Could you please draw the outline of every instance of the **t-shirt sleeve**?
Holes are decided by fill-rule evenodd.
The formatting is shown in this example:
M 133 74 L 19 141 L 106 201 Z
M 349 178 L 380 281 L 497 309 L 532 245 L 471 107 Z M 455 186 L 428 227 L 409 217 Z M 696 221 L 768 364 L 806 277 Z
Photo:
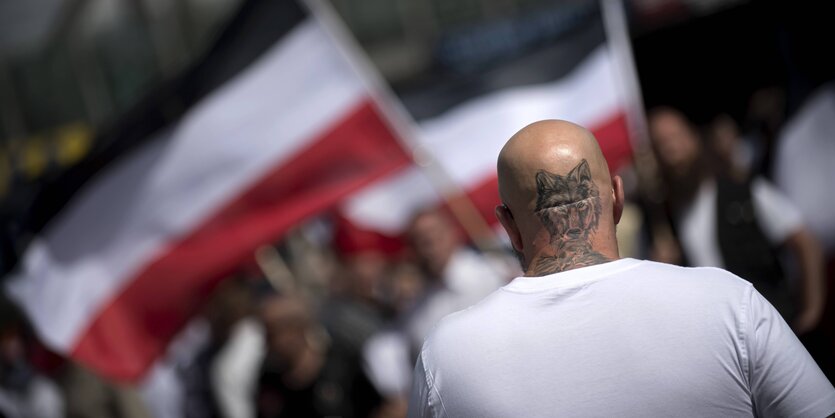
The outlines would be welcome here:
M 744 308 L 746 313 L 745 335 L 748 358 L 749 381 L 753 400 L 758 417 L 825 417 L 835 412 L 835 389 L 777 311 L 751 286 L 748 302 Z
M 418 358 L 413 376 L 414 376 L 408 408 L 407 418 L 436 418 L 445 417 L 438 392 L 434 385 L 432 374 L 426 369 L 424 357 L 426 353 L 424 348 Z
M 803 224 L 803 219 L 800 211 L 780 190 L 763 178 L 756 178 L 752 181 L 751 190 L 754 209 L 757 216 L 759 226 L 772 244 L 777 245 L 781 244 L 793 233 L 799 230 Z

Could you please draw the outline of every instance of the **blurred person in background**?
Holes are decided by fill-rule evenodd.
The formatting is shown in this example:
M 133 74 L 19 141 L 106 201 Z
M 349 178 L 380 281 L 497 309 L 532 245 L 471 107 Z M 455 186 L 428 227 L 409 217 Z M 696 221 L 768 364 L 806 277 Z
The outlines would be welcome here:
M 425 290 L 426 284 L 425 278 L 418 266 L 411 261 L 401 260 L 393 267 L 391 274 L 385 284 L 386 304 L 392 315 L 397 317 L 406 313 L 416 304 L 418 300 Z
M 712 165 L 719 175 L 726 176 L 737 182 L 745 182 L 751 175 L 752 168 L 744 142 L 740 134 L 739 128 L 735 121 L 728 114 L 720 114 L 710 123 L 707 138 L 710 151 L 718 160 Z
M 749 99 L 745 117 L 740 145 L 737 151 L 741 161 L 752 175 L 771 176 L 774 162 L 778 155 L 776 146 L 785 120 L 786 112 L 786 93 L 783 88 L 776 86 L 771 86 L 756 90 Z
M 27 339 L 24 333 L 24 324 L 20 315 L 5 298 L 0 296 L 0 416 L 11 418 L 58 418 L 65 417 L 64 400 L 58 388 L 51 380 L 37 372 L 27 358 L 29 353 Z
M 428 279 L 426 290 L 413 309 L 407 315 L 404 326 L 410 343 L 410 352 L 414 355 L 418 353 L 425 337 L 438 321 L 448 314 L 470 306 L 507 282 L 513 273 L 502 261 L 477 252 L 464 245 L 462 235 L 453 222 L 444 212 L 436 210 L 421 211 L 413 218 L 408 231 L 408 240 L 417 262 Z
M 321 325 L 316 321 L 310 304 L 301 297 L 276 295 L 268 298 L 261 304 L 260 315 L 266 331 L 267 354 L 262 364 L 255 399 L 258 417 L 314 417 L 339 416 L 347 418 L 369 416 L 379 403 L 379 399 L 370 383 L 360 374 L 345 373 L 343 359 L 331 350 L 326 333 Z
M 74 362 L 68 362 L 62 371 L 59 380 L 66 402 L 66 417 L 71 418 L 99 418 L 103 417 L 122 418 L 148 418 L 152 417 L 136 388 L 127 384 L 108 381 L 81 365 Z
M 209 375 L 213 397 L 217 404 L 219 415 L 225 418 L 252 418 L 256 416 L 253 400 L 256 392 L 260 367 L 265 355 L 265 343 L 264 330 L 253 309 L 255 299 L 245 277 L 236 276 L 221 283 L 209 311 L 207 311 L 212 326 L 212 334 L 215 338 L 216 351 L 209 365 Z
M 440 319 L 449 314 L 469 307 L 505 283 L 513 274 L 503 260 L 492 259 L 465 246 L 460 231 L 445 212 L 435 209 L 428 209 L 417 212 L 409 226 L 407 234 L 408 243 L 425 281 L 423 292 L 415 301 L 413 306 L 401 314 L 394 322 L 391 328 L 376 335 L 366 344 L 364 356 L 368 374 L 377 389 L 387 399 L 386 412 L 392 416 L 401 416 L 405 415 L 414 362 L 425 337 Z
M 804 342 L 831 380 L 835 381 L 835 307 L 832 302 L 835 298 L 835 210 L 835 196 L 832 192 L 835 178 L 835 100 L 835 83 L 831 82 L 820 87 L 787 122 L 780 133 L 774 160 L 774 181 L 799 208 L 803 214 L 811 231 L 822 244 L 827 262 L 827 305 L 819 333 L 809 336 Z
M 773 163 L 779 156 L 777 149 L 778 139 L 784 123 L 786 107 L 784 90 L 778 87 L 767 87 L 756 90 L 750 97 L 742 127 L 728 114 L 720 114 L 709 123 L 707 138 L 710 148 L 720 160 L 720 164 L 714 164 L 714 168 L 730 170 L 724 174 L 743 180 L 748 177 L 771 176 Z
M 381 329 L 389 317 L 383 297 L 383 288 L 391 273 L 392 268 L 389 256 L 377 243 L 372 240 L 359 245 L 342 245 L 337 248 L 340 260 L 340 265 L 331 294 L 322 304 L 320 318 L 329 338 L 329 356 L 333 359 L 330 364 L 329 376 L 344 386 L 352 386 L 354 382 L 369 382 L 362 367 L 362 349 L 367 340 Z M 364 398 L 359 398 L 360 394 L 352 394 L 350 401 L 356 407 L 353 411 L 367 411 L 380 401 L 376 391 L 367 390 Z
M 762 177 L 746 177 L 743 172 L 716 164 L 721 158 L 711 158 L 696 129 L 684 115 L 675 109 L 663 107 L 650 111 L 649 122 L 652 143 L 668 188 L 668 209 L 682 254 L 679 264 L 724 268 L 750 281 L 778 310 L 799 335 L 813 330 L 820 320 L 824 307 L 824 287 L 820 247 L 804 225 L 800 211 L 778 190 Z M 785 246 L 799 266 L 799 276 L 794 289 L 790 288 L 776 250 Z M 726 136 L 731 134 L 719 131 Z
M 199 315 L 191 319 L 185 326 L 174 338 L 167 348 L 164 356 L 158 360 L 147 376 L 142 381 L 140 390 L 144 401 L 152 416 L 156 418 L 181 418 L 186 417 L 186 397 L 187 377 L 186 372 L 196 360 L 199 353 L 209 344 L 210 338 L 209 324 L 203 316 Z
M 386 288 L 393 270 L 391 255 L 382 239 L 370 233 L 364 235 L 346 233 L 338 225 L 333 244 L 339 260 L 339 267 L 331 281 L 330 294 L 322 305 L 320 318 L 332 341 L 331 348 L 345 357 L 346 361 L 358 362 L 364 343 L 383 326 L 389 315 L 386 297 Z
M 780 134 L 775 156 L 774 179 L 777 185 L 796 203 L 808 222 L 811 230 L 815 233 L 829 256 L 835 260 L 835 215 L 832 209 L 835 205 L 835 196 L 832 192 L 835 175 L 835 113 L 835 82 L 830 82 L 816 90 L 798 111 L 786 124 Z
M 203 337 L 195 351 L 179 372 L 183 395 L 182 416 L 189 418 L 244 418 L 256 416 L 253 404 L 260 365 L 264 355 L 264 333 L 252 307 L 254 300 L 244 278 L 236 276 L 228 279 L 219 284 L 202 310 L 202 314 L 208 329 L 207 336 Z

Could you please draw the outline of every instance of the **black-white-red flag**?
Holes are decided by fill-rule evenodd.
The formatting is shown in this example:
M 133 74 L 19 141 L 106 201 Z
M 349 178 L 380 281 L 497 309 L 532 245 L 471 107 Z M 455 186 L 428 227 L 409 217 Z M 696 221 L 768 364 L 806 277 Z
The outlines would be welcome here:
M 633 95 L 637 82 L 624 61 L 623 40 L 628 46 L 628 33 L 615 33 L 610 21 L 623 17 L 606 15 L 607 4 L 593 0 L 554 3 L 504 19 L 460 28 L 445 34 L 435 50 L 436 63 L 415 82 L 397 90 L 398 95 L 417 123 L 416 145 L 425 149 L 456 188 L 466 193 L 487 222 L 495 225 L 494 207 L 499 203 L 496 173 L 496 159 L 500 149 L 514 133 L 529 123 L 543 119 L 563 119 L 585 126 L 594 133 L 613 173 L 629 161 L 632 155 L 630 113 L 639 101 Z M 413 166 L 352 196 L 343 207 L 346 217 L 357 226 L 391 235 L 400 234 L 416 209 L 441 203 L 438 185 L 427 176 L 424 168 Z
M 32 214 L 43 225 L 22 256 L 13 277 L 6 281 L 6 292 L 24 308 L 42 341 L 54 350 L 88 366 L 106 377 L 130 381 L 141 377 L 218 281 L 233 271 L 262 244 L 276 241 L 291 227 L 329 207 L 347 195 L 409 164 L 409 159 L 371 99 L 365 83 L 320 24 L 294 1 L 255 0 L 246 2 L 205 58 L 143 102 L 100 142 L 109 146 L 39 198 Z

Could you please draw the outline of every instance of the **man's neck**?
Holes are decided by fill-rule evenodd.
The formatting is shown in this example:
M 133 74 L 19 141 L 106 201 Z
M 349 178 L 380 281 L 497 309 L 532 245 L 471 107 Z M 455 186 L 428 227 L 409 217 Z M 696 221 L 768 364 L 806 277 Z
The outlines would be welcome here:
M 612 251 L 607 248 L 596 248 L 590 242 L 575 243 L 555 243 L 555 245 L 543 249 L 536 254 L 528 264 L 525 275 L 536 277 L 604 263 L 615 260 L 619 258 L 617 250 Z

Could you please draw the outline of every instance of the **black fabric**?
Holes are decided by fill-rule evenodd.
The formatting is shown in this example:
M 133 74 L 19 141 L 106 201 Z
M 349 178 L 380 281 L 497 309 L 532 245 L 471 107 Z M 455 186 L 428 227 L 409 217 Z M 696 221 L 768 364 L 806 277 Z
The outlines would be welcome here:
M 173 79 L 162 82 L 108 128 L 98 134 L 93 149 L 81 162 L 53 178 L 45 179 L 34 193 L 30 190 L 12 190 L 8 198 L 17 202 L 15 213 L 4 213 L 3 225 L 4 241 L 12 242 L 14 251 L 23 252 L 21 242 L 39 233 L 66 205 L 83 186 L 105 168 L 118 162 L 128 154 L 156 138 L 155 134 L 179 120 L 189 109 L 253 62 L 281 38 L 306 18 L 307 13 L 296 1 L 250 0 L 243 4 L 205 55 Z M 17 260 L 4 253 L 1 273 L 9 272 L 15 265 Z M 20 203 L 21 199 L 30 203 Z
M 361 360 L 355 357 L 346 357 L 330 350 L 326 357 L 325 363 L 315 379 L 304 387 L 291 387 L 286 384 L 282 367 L 271 364 L 269 358 L 264 364 L 259 380 L 256 398 L 257 414 L 258 418 L 332 417 L 353 418 L 368 417 L 381 405 L 382 399 L 360 368 Z
M 367 340 L 383 328 L 387 318 L 382 309 L 369 303 L 364 303 L 348 297 L 334 297 L 327 300 L 320 316 L 321 322 L 325 327 L 331 338 L 331 349 L 335 352 L 342 353 L 346 356 L 360 356 Z
M 395 91 L 413 117 L 419 121 L 437 116 L 471 99 L 505 89 L 554 81 L 569 74 L 607 39 L 598 2 L 582 1 L 556 4 L 501 20 L 459 27 L 444 34 L 438 42 L 433 55 L 434 64 L 428 72 L 407 83 L 401 83 L 394 86 Z
M 784 274 L 777 253 L 761 229 L 754 208 L 750 181 L 741 182 L 726 178 L 717 178 L 716 222 L 717 234 L 721 255 L 726 269 L 751 282 L 760 293 L 788 320 L 793 313 L 792 299 L 784 278 Z
M 201 350 L 187 366 L 178 371 L 183 385 L 183 393 L 182 416 L 186 418 L 221 418 L 221 414 L 217 400 L 212 389 L 212 382 L 210 374 L 212 364 L 223 345 L 213 342 Z

